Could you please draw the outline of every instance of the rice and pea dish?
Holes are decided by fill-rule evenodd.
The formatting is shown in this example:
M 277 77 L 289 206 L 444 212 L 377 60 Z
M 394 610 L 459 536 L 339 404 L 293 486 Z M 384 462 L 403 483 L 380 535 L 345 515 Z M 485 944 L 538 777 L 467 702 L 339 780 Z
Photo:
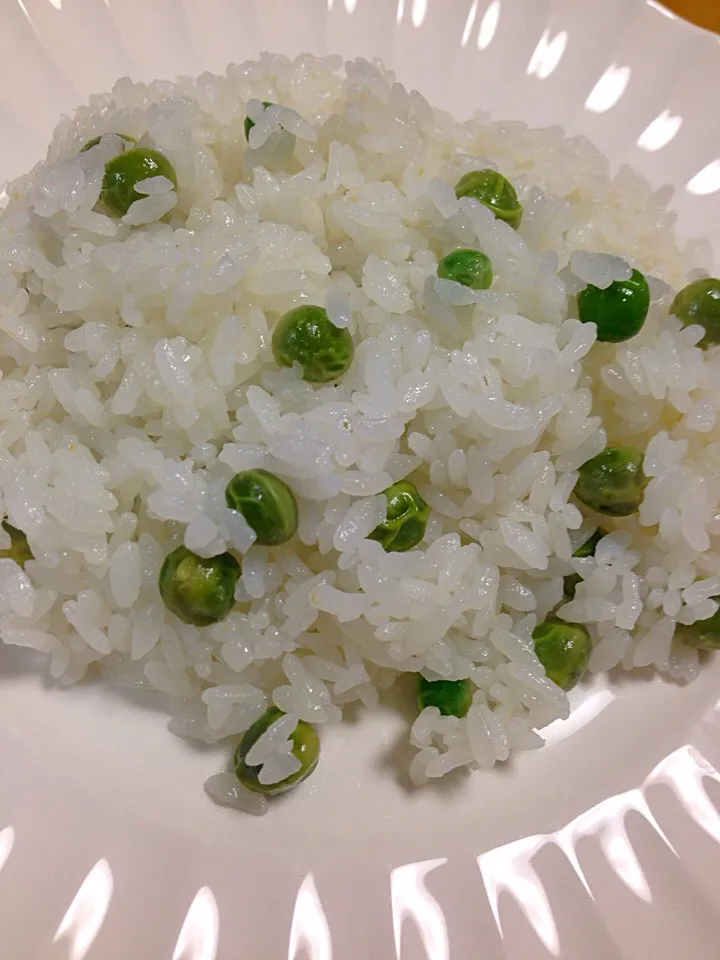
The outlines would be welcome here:
M 542 728 L 569 713 L 567 692 L 587 672 L 652 665 L 678 682 L 695 677 L 702 652 L 720 645 L 720 350 L 720 288 L 705 244 L 676 245 L 668 188 L 655 192 L 627 168 L 612 175 L 606 158 L 584 139 L 478 117 L 460 124 L 369 62 L 266 56 L 220 75 L 146 85 L 123 81 L 59 124 L 45 160 L 10 186 L 0 222 L 0 634 L 4 642 L 45 652 L 53 679 L 68 686 L 86 677 L 158 691 L 177 735 L 227 744 L 228 768 L 206 784 L 214 799 L 262 814 L 271 796 L 302 782 L 321 760 L 322 731 L 357 700 L 370 711 L 397 681 L 414 686 L 418 715 L 407 734 L 415 751 L 408 773 L 417 785 L 462 766 L 486 768 L 542 743 Z

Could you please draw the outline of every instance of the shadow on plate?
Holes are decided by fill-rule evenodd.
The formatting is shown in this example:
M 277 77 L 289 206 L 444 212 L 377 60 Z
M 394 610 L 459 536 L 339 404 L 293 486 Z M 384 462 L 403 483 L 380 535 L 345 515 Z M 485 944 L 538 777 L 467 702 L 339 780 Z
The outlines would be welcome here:
M 620 666 L 617 666 L 608 671 L 607 677 L 611 687 L 620 688 L 642 684 L 644 685 L 653 682 L 661 682 L 672 683 L 676 682 L 662 675 L 654 666 L 636 667 L 631 670 L 627 670 Z
M 21 677 L 35 677 L 47 688 L 52 688 L 56 685 L 49 676 L 47 669 L 48 660 L 45 654 L 27 648 L 9 645 L 0 643 L 0 683 L 16 680 Z

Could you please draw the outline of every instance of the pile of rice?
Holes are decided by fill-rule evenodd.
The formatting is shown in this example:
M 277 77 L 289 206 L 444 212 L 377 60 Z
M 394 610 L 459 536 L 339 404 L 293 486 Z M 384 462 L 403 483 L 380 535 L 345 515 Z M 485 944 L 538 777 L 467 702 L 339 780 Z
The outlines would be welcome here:
M 474 704 L 463 720 L 425 709 L 408 732 L 416 751 L 409 773 L 417 785 L 465 765 L 485 768 L 543 743 L 538 730 L 569 712 L 567 695 L 548 680 L 532 649 L 531 630 L 562 602 L 564 576 L 576 570 L 585 579 L 559 615 L 587 625 L 594 644 L 590 670 L 652 665 L 678 680 L 691 680 L 698 670 L 698 652 L 674 640 L 675 627 L 713 615 L 720 590 L 720 351 L 696 348 L 703 331 L 667 315 L 674 290 L 712 266 L 706 244 L 677 248 L 669 187 L 654 192 L 629 168 L 612 175 L 607 159 L 585 139 L 477 117 L 461 124 L 367 61 L 266 56 L 218 75 L 144 85 L 125 80 L 58 125 L 46 160 L 10 186 L 0 228 L 0 513 L 27 535 L 34 557 L 25 567 L 0 559 L 0 634 L 4 642 L 45 652 L 52 677 L 69 686 L 88 674 L 130 687 L 154 687 L 172 712 L 171 731 L 208 742 L 236 738 L 273 702 L 290 718 L 258 743 L 256 752 L 278 781 L 286 775 L 287 739 L 297 720 L 337 724 L 345 705 L 360 700 L 369 710 L 402 673 L 471 680 Z M 236 609 L 225 621 L 199 630 L 166 611 L 156 585 L 161 561 L 179 543 L 206 557 L 230 549 L 243 557 Z M 639 515 L 616 521 L 592 558 L 570 559 L 597 524 L 571 500 L 578 467 L 611 442 L 639 446 L 650 481 Z M 335 325 L 349 327 L 357 349 L 352 367 L 337 385 L 312 386 L 274 362 L 269 339 L 277 317 L 303 301 L 324 306 Z M 253 546 L 254 532 L 224 505 L 224 487 L 235 472 L 261 466 L 285 479 L 299 499 L 299 535 L 278 549 Z M 157 177 L 121 221 L 96 211 L 104 165 L 124 144 L 108 136 L 96 150 L 77 152 L 89 138 L 117 130 L 165 152 L 177 171 L 179 189 Z M 595 344 L 595 326 L 577 321 L 574 295 L 590 281 L 601 287 L 629 274 L 629 264 L 648 274 L 653 302 L 644 330 L 627 344 Z M 408 476 L 432 509 L 424 540 L 416 551 L 389 554 L 366 536 L 385 516 L 384 488 Z M 456 200 L 453 187 L 465 171 L 497 167 L 516 187 L 526 214 L 517 233 L 471 199 Z M 496 278 L 490 291 L 475 291 L 436 277 L 438 258 L 458 246 L 478 247 L 490 256 Z M 216 799 L 261 812 L 266 804 L 223 773 L 207 784 Z M 247 115 L 256 120 L 247 144 L 242 126 Z

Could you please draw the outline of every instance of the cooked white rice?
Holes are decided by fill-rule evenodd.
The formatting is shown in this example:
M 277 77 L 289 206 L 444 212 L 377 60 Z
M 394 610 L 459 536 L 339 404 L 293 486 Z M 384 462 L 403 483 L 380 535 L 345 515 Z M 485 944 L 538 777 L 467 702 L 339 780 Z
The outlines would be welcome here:
M 0 512 L 27 535 L 34 557 L 25 568 L 0 559 L 0 633 L 4 642 L 46 652 L 52 678 L 71 685 L 91 671 L 119 685 L 157 688 L 172 710 L 171 731 L 211 743 L 240 735 L 273 702 L 288 715 L 253 748 L 265 782 L 276 782 L 295 770 L 286 739 L 299 718 L 320 725 L 340 722 L 344 705 L 360 700 L 369 710 L 404 672 L 472 681 L 474 705 L 463 720 L 426 708 L 412 726 L 412 778 L 418 784 L 464 765 L 486 768 L 543 742 L 538 730 L 569 713 L 568 698 L 547 677 L 532 648 L 531 631 L 562 599 L 563 576 L 575 570 L 585 579 L 560 615 L 587 624 L 594 643 L 591 670 L 650 665 L 680 681 L 698 672 L 698 653 L 673 639 L 676 622 L 689 624 L 717 610 L 720 520 L 720 352 L 697 349 L 703 331 L 667 316 L 674 289 L 712 262 L 703 243 L 677 249 L 669 188 L 654 192 L 629 168 L 612 174 L 607 160 L 586 140 L 515 123 L 457 122 L 366 61 L 265 56 L 219 75 L 144 85 L 125 80 L 58 125 L 46 160 L 10 186 L 0 229 Z M 646 450 L 647 491 L 639 515 L 618 521 L 590 559 L 570 558 L 594 527 L 570 499 L 578 467 L 609 442 L 630 442 Z M 201 630 L 178 621 L 162 605 L 156 581 L 163 557 L 182 542 L 205 557 L 230 549 L 244 556 L 236 609 L 225 621 Z M 312 386 L 274 363 L 269 336 L 277 317 L 303 301 L 325 306 L 333 322 L 353 333 L 356 360 L 337 386 Z M 235 472 L 260 465 L 284 478 L 299 498 L 299 536 L 280 548 L 256 547 L 248 524 L 225 507 L 224 487 Z M 650 276 L 653 304 L 643 331 L 628 343 L 595 345 L 595 327 L 573 319 L 571 296 L 590 282 L 604 287 L 636 266 Z M 105 161 L 125 147 L 117 136 L 78 154 L 88 138 L 117 130 L 164 151 L 177 171 L 179 187 L 153 176 L 122 221 L 96 211 Z M 424 542 L 413 552 L 388 554 L 367 535 L 384 516 L 383 489 L 410 476 L 432 509 Z M 517 233 L 472 200 L 456 200 L 453 186 L 464 172 L 489 165 L 498 167 L 516 186 L 526 214 Z M 473 291 L 435 276 L 438 256 L 457 246 L 477 246 L 490 256 L 496 278 L 490 291 Z M 263 813 L 266 803 L 223 773 L 207 784 L 215 799 Z M 247 145 L 242 126 L 247 114 L 256 121 Z

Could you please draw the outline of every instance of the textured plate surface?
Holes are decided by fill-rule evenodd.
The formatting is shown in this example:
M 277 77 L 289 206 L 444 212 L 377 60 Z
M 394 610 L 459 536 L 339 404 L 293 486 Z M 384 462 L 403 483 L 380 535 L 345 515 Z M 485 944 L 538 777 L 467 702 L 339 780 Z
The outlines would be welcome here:
M 323 743 L 325 762 L 304 790 L 259 822 L 213 806 L 202 793 L 202 780 L 221 765 L 218 753 L 195 750 L 167 734 L 161 713 L 89 686 L 68 694 L 45 688 L 34 663 L 6 649 L 0 651 L 0 956 L 5 960 L 268 960 L 283 957 L 316 960 L 477 960 L 677 960 L 717 960 L 720 923 L 720 716 L 717 711 L 720 662 L 713 662 L 688 689 L 629 676 L 582 691 L 570 721 L 550 731 L 548 749 L 521 758 L 510 767 L 407 795 L 394 773 L 408 720 L 390 709 L 336 732 Z M 720 250 L 720 44 L 716 38 L 675 18 L 651 0 L 132 0 L 0 0 L 0 178 L 15 176 L 41 157 L 57 117 L 125 73 L 137 80 L 220 69 L 265 50 L 383 57 L 404 83 L 462 116 L 481 106 L 497 117 L 524 119 L 534 125 L 557 124 L 591 137 L 617 163 L 631 163 L 656 185 L 672 181 L 682 234 L 707 235 Z

